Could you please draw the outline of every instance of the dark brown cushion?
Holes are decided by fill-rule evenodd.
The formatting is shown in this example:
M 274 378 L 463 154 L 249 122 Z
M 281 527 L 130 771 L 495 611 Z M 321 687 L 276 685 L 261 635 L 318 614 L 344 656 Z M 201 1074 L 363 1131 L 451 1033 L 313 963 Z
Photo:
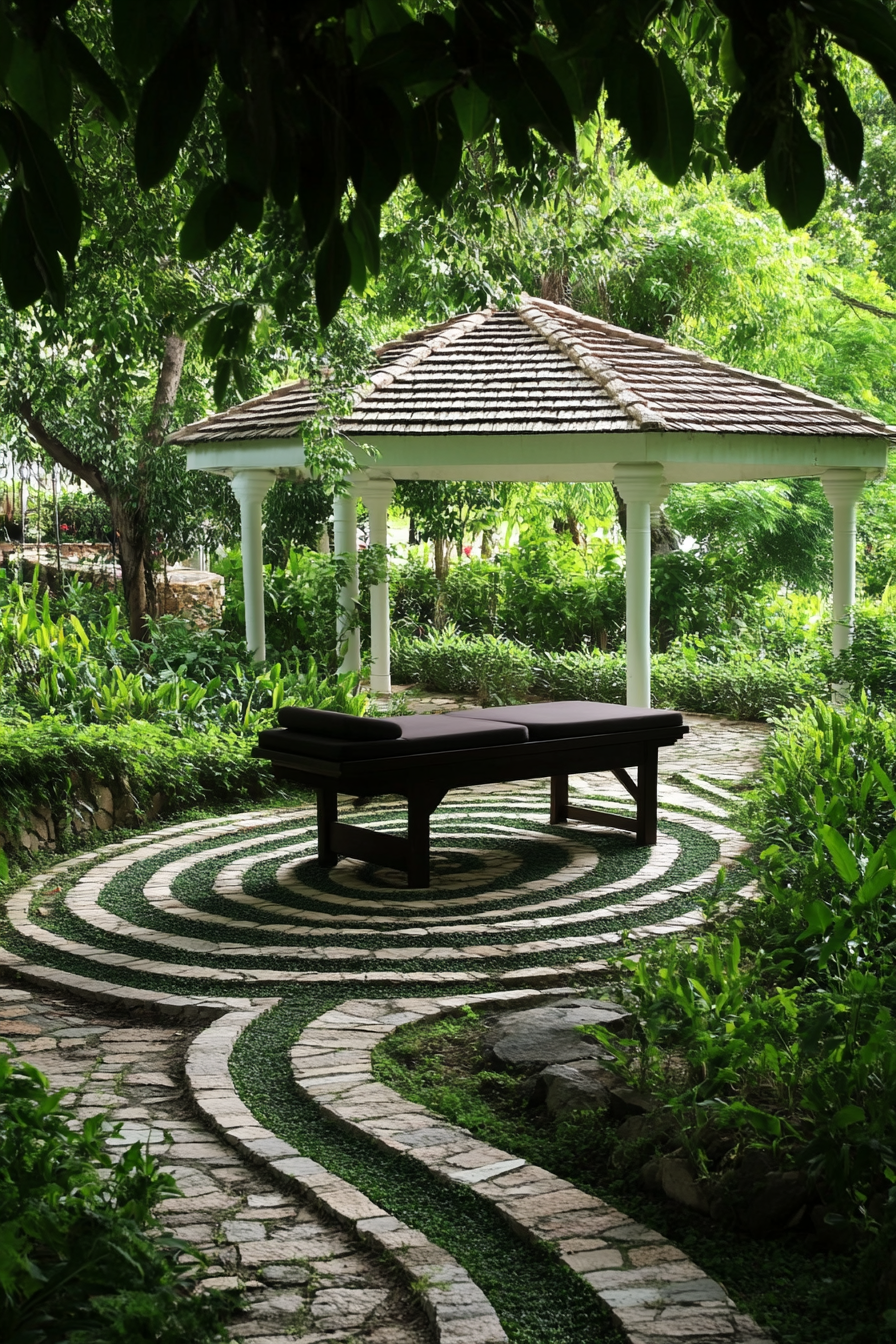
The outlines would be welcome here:
M 363 717 L 334 711 L 297 707 L 282 707 L 278 713 L 278 722 L 284 728 L 308 734 L 347 741 L 361 741 L 365 742 L 394 740 L 402 736 L 401 724 L 394 719 Z
M 456 711 L 444 717 L 481 723 L 485 721 L 522 724 L 527 728 L 531 740 L 539 740 L 591 736 L 653 728 L 678 727 L 682 726 L 682 715 L 677 711 L 644 709 L 587 701 L 562 701 L 544 704 L 503 707 L 492 709 Z
M 401 735 L 391 741 L 367 742 L 343 740 L 284 729 L 269 729 L 259 733 L 259 745 L 266 749 L 312 758 L 335 761 L 390 759 L 408 755 L 496 747 L 527 742 L 528 732 L 522 725 L 491 722 L 471 723 L 452 715 L 392 716 L 379 722 L 397 725 Z

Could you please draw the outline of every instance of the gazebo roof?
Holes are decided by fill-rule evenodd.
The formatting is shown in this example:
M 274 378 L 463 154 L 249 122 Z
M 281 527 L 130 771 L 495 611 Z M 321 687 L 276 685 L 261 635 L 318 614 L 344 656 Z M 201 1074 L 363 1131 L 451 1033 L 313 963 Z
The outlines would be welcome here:
M 756 435 L 889 439 L 896 431 L 879 420 L 778 380 L 747 372 L 549 302 L 524 296 L 520 309 L 503 311 L 486 308 L 407 335 L 380 348 L 368 382 L 356 389 L 354 411 L 337 426 L 349 439 L 479 435 L 623 435 L 627 434 Z M 317 412 L 316 396 L 306 382 L 296 382 L 171 434 L 171 442 L 187 446 L 301 438 L 302 424 Z

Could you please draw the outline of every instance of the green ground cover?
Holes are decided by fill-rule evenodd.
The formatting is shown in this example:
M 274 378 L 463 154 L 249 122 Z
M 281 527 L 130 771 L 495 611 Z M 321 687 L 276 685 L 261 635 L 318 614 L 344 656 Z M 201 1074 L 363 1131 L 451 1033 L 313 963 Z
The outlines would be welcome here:
M 308 989 L 259 1019 L 239 1038 L 232 1060 L 232 1073 L 240 1095 L 259 1120 L 301 1152 L 359 1188 L 381 1207 L 418 1229 L 457 1258 L 489 1298 L 514 1344 L 620 1344 L 622 1339 L 588 1285 L 546 1250 L 516 1240 L 498 1214 L 466 1188 L 444 1186 L 422 1168 L 332 1125 L 313 1102 L 298 1096 L 291 1073 L 288 1050 L 306 1024 L 323 1012 L 345 1000 L 345 991 Z M 363 992 L 370 997 L 391 997 L 395 991 L 370 985 Z
M 723 1283 L 731 1296 L 782 1344 L 877 1344 L 881 1337 L 880 1309 L 875 1300 L 880 1264 L 864 1247 L 845 1254 L 826 1253 L 801 1234 L 790 1233 L 772 1240 L 758 1240 L 719 1225 L 672 1202 L 646 1194 L 637 1174 L 654 1147 L 649 1140 L 626 1144 L 616 1138 L 616 1126 L 599 1116 L 582 1113 L 555 1121 L 527 1108 L 517 1077 L 484 1067 L 479 1050 L 484 1015 L 471 1012 L 437 1022 L 400 1028 L 374 1051 L 374 1076 L 409 1100 L 424 1105 L 481 1139 L 551 1171 L 659 1231 L 688 1253 L 703 1270 Z M 611 986 L 583 991 L 603 998 L 613 993 Z

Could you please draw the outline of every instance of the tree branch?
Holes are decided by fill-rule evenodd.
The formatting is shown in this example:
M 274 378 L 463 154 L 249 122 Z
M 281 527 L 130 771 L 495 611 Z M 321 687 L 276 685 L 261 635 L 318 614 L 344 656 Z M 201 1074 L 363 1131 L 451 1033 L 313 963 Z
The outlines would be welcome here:
M 159 447 L 169 423 L 171 412 L 178 393 L 182 375 L 186 343 L 185 339 L 173 334 L 166 337 L 165 350 L 159 375 L 149 424 L 146 431 L 146 440 L 155 447 Z
M 828 283 L 827 287 L 836 298 L 846 305 L 859 310 L 866 311 L 880 318 L 890 320 L 896 320 L 896 311 L 883 309 L 873 304 L 856 298 Z M 817 277 L 808 277 L 813 280 Z
M 110 487 L 96 467 L 83 461 L 77 454 L 65 446 L 59 438 L 46 428 L 42 420 L 34 411 L 29 397 L 23 397 L 18 406 L 18 413 L 32 438 L 59 466 L 79 478 L 108 504 L 110 500 Z

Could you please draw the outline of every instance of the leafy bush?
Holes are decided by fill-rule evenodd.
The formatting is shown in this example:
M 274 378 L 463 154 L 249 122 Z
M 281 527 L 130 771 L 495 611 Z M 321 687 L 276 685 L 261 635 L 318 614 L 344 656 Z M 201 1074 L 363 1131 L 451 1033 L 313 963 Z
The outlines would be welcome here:
M 174 732 L 164 726 L 137 721 L 115 725 L 73 725 L 53 715 L 32 723 L 0 726 L 0 827 L 15 833 L 20 812 L 37 803 L 49 806 L 59 829 L 65 830 L 69 806 L 80 780 L 98 780 L 117 794 L 131 795 L 139 812 L 147 809 L 158 794 L 169 809 L 200 805 L 212 801 L 229 802 L 270 792 L 274 785 L 268 764 L 251 756 L 255 736 L 211 727 Z
M 431 689 L 479 697 L 482 703 L 491 705 L 512 703 L 525 697 L 532 684 L 535 659 L 529 649 L 489 635 L 475 638 L 459 635 L 450 629 L 421 640 L 398 636 L 393 645 L 392 668 L 395 681 L 415 681 Z
M 204 1344 L 228 1338 L 224 1323 L 238 1305 L 235 1295 L 218 1292 L 192 1293 L 202 1261 L 185 1243 L 160 1233 L 151 1211 L 155 1203 L 178 1192 L 174 1181 L 136 1142 L 115 1162 L 104 1150 L 102 1117 L 88 1118 L 78 1132 L 74 1118 L 35 1067 L 0 1052 L 0 1335 L 7 1344 L 70 1344 Z
M 278 657 L 309 653 L 323 669 L 335 667 L 337 598 L 339 585 L 343 579 L 343 563 L 338 558 L 309 549 L 290 549 L 285 566 L 264 565 L 264 578 L 266 637 L 269 649 Z M 245 628 L 245 604 L 241 553 L 235 549 L 215 564 L 225 580 L 225 600 L 221 623 L 232 638 L 241 639 Z
M 351 673 L 331 679 L 320 675 L 313 656 L 260 666 L 249 659 L 244 642 L 231 639 L 223 630 L 198 631 L 188 619 L 170 616 L 151 624 L 148 642 L 134 642 L 120 622 L 121 611 L 112 594 L 104 601 L 102 617 L 83 622 L 63 597 L 54 601 L 46 589 L 40 597 L 38 575 L 27 588 L 7 580 L 0 588 L 0 673 L 6 686 L 5 717 L 60 715 L 75 723 L 124 723 L 137 718 L 177 726 L 264 727 L 283 702 L 364 714 L 369 698 L 358 693 L 359 676 Z M 76 587 L 73 607 L 83 599 Z
M 397 636 L 393 645 L 393 672 L 397 681 L 417 682 L 430 689 L 477 696 L 485 703 L 508 703 L 531 694 L 552 699 L 581 699 L 624 704 L 626 689 L 626 665 L 623 653 L 602 654 L 588 651 L 534 654 L 527 647 L 489 636 L 474 639 L 451 630 L 422 639 Z M 653 657 L 653 699 L 655 706 L 748 719 L 765 720 L 827 689 L 822 664 L 811 652 L 796 654 L 782 662 L 759 658 L 751 651 L 737 651 L 725 661 L 702 658 L 694 645 L 681 643 L 674 651 Z
M 896 600 L 896 592 L 887 588 L 879 605 L 864 602 L 856 608 L 854 639 L 851 647 L 838 656 L 835 673 L 836 679 L 846 684 L 856 698 L 864 691 L 870 698 L 896 705 Z
M 661 1092 L 676 1117 L 679 1132 L 699 1170 L 719 1169 L 719 1152 L 735 1154 L 741 1144 L 769 1147 L 775 1166 L 802 1166 L 831 1216 L 847 1217 L 896 1240 L 896 973 L 893 968 L 896 951 L 896 715 L 860 704 L 839 712 L 818 701 L 783 716 L 771 738 L 761 785 L 753 798 L 753 833 L 763 847 L 756 869 L 760 895 L 719 932 L 685 943 L 670 940 L 646 947 L 637 961 L 626 961 L 641 1028 L 639 1046 L 631 1052 L 602 1037 L 631 1081 Z

